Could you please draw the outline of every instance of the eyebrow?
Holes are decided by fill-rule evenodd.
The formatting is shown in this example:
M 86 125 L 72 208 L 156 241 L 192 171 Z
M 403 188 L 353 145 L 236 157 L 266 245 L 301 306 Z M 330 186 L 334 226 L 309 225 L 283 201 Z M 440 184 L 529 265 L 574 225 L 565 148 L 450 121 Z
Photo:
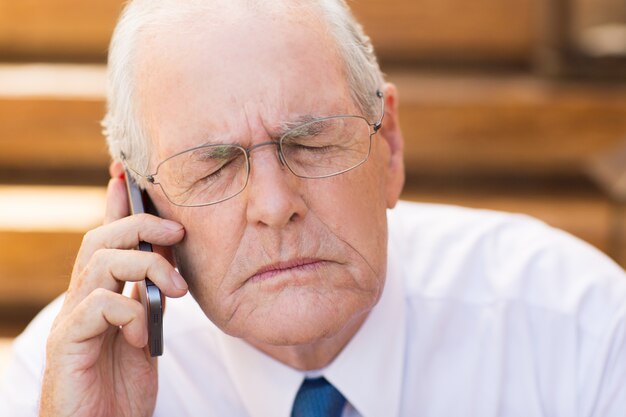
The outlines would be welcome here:
M 224 159 L 228 159 L 237 154 L 233 149 L 228 147 L 229 144 L 212 144 L 204 145 L 198 149 L 193 152 L 193 156 L 198 158 L 202 160 L 214 158 Z M 203 147 L 205 146 L 212 146 L 210 147 Z
M 268 134 L 273 140 L 277 140 L 290 130 L 304 124 L 333 116 L 325 116 L 309 114 L 301 115 L 290 121 L 282 122 L 275 128 L 267 129 Z M 219 137 L 209 137 L 199 146 L 218 145 L 241 145 L 241 141 L 236 140 L 228 141 L 218 141 Z
M 281 137 L 290 130 L 291 130 L 305 124 L 316 121 L 325 119 L 332 116 L 306 115 L 299 117 L 292 121 L 286 122 L 281 123 L 279 129 L 271 136 L 277 139 Z M 303 132 L 306 134 L 314 134 L 318 132 L 312 132 L 309 130 Z
M 287 131 L 296 127 L 303 124 L 311 122 L 322 118 L 322 116 L 306 115 L 302 115 L 304 116 L 300 116 L 294 120 L 286 122 L 280 123 L 277 134 L 278 133 L 284 134 Z

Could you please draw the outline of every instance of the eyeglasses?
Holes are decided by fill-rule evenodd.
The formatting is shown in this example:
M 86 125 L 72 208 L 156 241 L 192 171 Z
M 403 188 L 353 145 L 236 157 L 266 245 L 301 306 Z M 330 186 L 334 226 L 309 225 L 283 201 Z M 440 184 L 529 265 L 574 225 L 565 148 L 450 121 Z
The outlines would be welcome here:
M 165 195 L 171 203 L 178 206 L 197 207 L 220 203 L 237 195 L 244 190 L 248 182 L 250 170 L 250 153 L 257 148 L 270 145 L 277 146 L 278 160 L 299 178 L 316 179 L 331 177 L 352 170 L 367 161 L 371 150 L 371 138 L 381 127 L 384 114 L 384 98 L 382 92 L 377 91 L 376 96 L 381 99 L 381 114 L 378 122 L 372 123 L 362 116 L 342 115 L 319 118 L 296 126 L 286 131 L 279 140 L 260 143 L 247 148 L 233 144 L 211 144 L 199 146 L 183 151 L 169 157 L 158 164 L 153 174 L 145 175 L 134 170 L 125 163 L 129 169 L 149 182 L 160 187 Z M 126 154 L 122 153 L 122 160 L 126 162 Z

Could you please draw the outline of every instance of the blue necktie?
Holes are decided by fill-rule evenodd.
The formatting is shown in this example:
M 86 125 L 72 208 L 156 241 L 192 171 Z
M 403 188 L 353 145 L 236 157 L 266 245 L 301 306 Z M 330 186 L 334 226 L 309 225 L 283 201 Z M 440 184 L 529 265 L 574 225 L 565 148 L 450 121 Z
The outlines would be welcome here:
M 346 400 L 340 392 L 327 381 L 324 377 L 313 379 L 305 379 L 300 388 L 296 396 L 292 410 L 291 417 L 340 417 Z

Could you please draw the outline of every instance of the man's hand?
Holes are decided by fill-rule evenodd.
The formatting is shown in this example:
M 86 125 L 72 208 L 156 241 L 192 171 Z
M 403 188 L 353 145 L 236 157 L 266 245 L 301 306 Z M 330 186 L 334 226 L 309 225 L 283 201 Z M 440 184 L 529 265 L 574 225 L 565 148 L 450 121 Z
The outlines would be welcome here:
M 148 277 L 169 297 L 181 297 L 187 292 L 187 285 L 167 259 L 159 254 L 132 250 L 142 241 L 166 247 L 183 240 L 184 228 L 179 224 L 146 214 L 128 217 L 128 203 L 124 181 L 119 177 L 123 171 L 118 163 L 111 167 L 112 179 L 109 183 L 104 225 L 89 232 L 85 235 L 74 266 L 70 283 L 63 306 L 53 325 L 47 344 L 46 365 L 43 382 L 40 415 L 48 417 L 151 416 L 154 410 L 157 392 L 157 361 L 150 356 L 147 346 L 148 337 L 145 310 L 136 297 L 129 298 L 121 294 L 124 282 L 136 282 Z

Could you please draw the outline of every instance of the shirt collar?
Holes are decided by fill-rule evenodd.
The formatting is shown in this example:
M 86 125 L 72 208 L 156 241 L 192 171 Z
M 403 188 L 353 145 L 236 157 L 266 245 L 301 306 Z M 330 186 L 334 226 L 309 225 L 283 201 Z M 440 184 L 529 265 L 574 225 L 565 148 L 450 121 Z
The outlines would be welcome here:
M 405 306 L 400 265 L 390 242 L 386 283 L 381 298 L 357 333 L 330 365 L 313 374 L 326 377 L 346 398 L 349 403 L 363 417 L 387 415 L 398 415 L 404 364 L 405 328 Z M 221 338 L 221 348 L 227 370 L 250 417 L 265 417 L 269 416 L 286 417 L 290 416 L 292 405 L 298 390 L 306 374 L 281 363 L 241 340 L 224 334 Z
M 266 417 L 270 416 L 283 417 L 290 417 L 293 401 L 302 382 L 302 373 L 272 358 L 240 339 L 223 334 L 221 342 L 222 353 L 228 373 L 246 410 L 251 417 Z

